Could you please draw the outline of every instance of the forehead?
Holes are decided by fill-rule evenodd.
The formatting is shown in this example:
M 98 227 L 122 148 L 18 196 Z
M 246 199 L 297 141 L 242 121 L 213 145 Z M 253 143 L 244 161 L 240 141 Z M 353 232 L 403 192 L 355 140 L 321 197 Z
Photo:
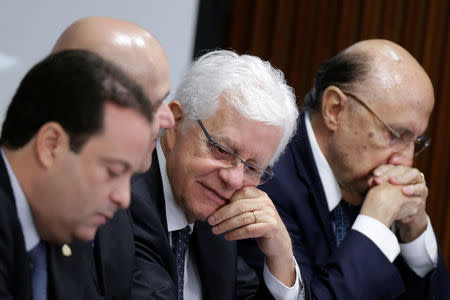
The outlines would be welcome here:
M 82 149 L 81 155 L 95 159 L 94 157 L 100 157 L 109 161 L 116 161 L 125 164 L 133 170 L 137 169 L 141 164 L 150 143 L 152 127 L 142 115 L 133 109 L 120 107 L 107 101 L 104 110 L 104 117 L 103 128 L 100 133 L 90 138 Z
M 210 134 L 217 142 L 221 143 L 230 148 L 238 154 L 244 159 L 253 161 L 261 165 L 265 165 L 269 162 L 277 148 L 281 138 L 282 130 L 278 127 L 247 119 L 238 114 L 235 110 L 222 104 L 218 110 L 211 118 L 202 121 Z
M 377 61 L 365 80 L 359 84 L 354 85 L 356 89 L 360 94 L 362 99 L 382 118 L 391 125 L 405 128 L 417 134 L 423 133 L 426 129 L 434 104 L 434 94 L 431 82 L 427 75 L 419 65 L 402 64 L 402 62 L 393 62 Z

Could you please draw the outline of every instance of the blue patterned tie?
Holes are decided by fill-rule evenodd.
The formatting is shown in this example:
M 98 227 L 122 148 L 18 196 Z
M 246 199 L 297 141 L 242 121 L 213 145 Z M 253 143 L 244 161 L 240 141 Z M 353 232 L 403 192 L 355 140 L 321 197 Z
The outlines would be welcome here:
M 176 260 L 177 280 L 178 300 L 183 300 L 184 276 L 185 256 L 188 246 L 190 229 L 188 225 L 185 228 L 178 230 L 172 232 L 172 248 L 175 255 Z
M 361 206 L 354 206 L 349 204 L 342 199 L 339 204 L 335 207 L 331 213 L 333 222 L 335 227 L 335 231 L 337 247 L 344 240 L 348 231 L 351 227 L 360 211 Z
M 47 300 L 47 271 L 46 250 L 45 243 L 41 242 L 29 252 L 28 251 L 28 256 L 32 278 L 32 288 L 33 300 Z

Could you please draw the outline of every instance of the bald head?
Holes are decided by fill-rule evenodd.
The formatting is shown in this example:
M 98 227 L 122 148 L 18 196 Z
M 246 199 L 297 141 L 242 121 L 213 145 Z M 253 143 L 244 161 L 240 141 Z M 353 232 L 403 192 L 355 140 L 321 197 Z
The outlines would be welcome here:
M 170 89 L 169 68 L 165 51 L 153 35 L 143 28 L 133 23 L 123 20 L 105 17 L 87 17 L 73 23 L 61 34 L 51 52 L 73 49 L 80 49 L 92 51 L 122 68 L 126 74 L 136 81 L 142 88 L 156 109 L 153 138 L 154 142 L 157 137 L 159 129 L 170 128 L 174 125 L 173 115 L 164 99 L 168 94 Z M 155 142 L 150 147 L 148 156 L 140 171 L 146 171 L 151 165 L 151 155 L 155 147 Z
M 170 88 L 168 65 L 167 57 L 164 50 L 155 37 L 143 28 L 133 23 L 122 20 L 104 17 L 87 17 L 79 20 L 70 25 L 61 35 L 53 48 L 52 52 L 71 49 L 78 49 L 89 50 L 96 53 L 120 66 L 126 73 L 140 84 L 147 94 L 152 102 L 156 103 L 166 96 Z
M 376 106 L 383 106 L 388 105 L 389 109 L 393 109 L 399 112 L 404 111 L 406 107 L 411 107 L 424 112 L 423 120 L 426 125 L 434 105 L 434 94 L 432 84 L 430 79 L 423 68 L 411 54 L 399 45 L 387 40 L 374 39 L 359 42 L 342 51 L 344 55 L 364 55 L 368 57 L 366 75 L 352 86 L 356 89 L 367 95 L 367 103 Z M 420 130 L 425 130 L 425 128 L 420 128 Z
M 368 71 L 363 82 L 371 81 L 379 81 L 379 87 L 388 92 L 394 89 L 404 88 L 405 84 L 416 82 L 422 91 L 428 93 L 433 92 L 431 81 L 423 68 L 411 54 L 399 45 L 387 40 L 374 39 L 359 42 L 351 46 L 342 52 L 345 54 L 352 55 L 368 55 Z
M 434 102 L 433 89 L 431 81 L 422 67 L 410 53 L 397 44 L 387 40 L 373 39 L 358 42 L 345 49 L 335 56 L 326 61 L 319 70 L 316 79 L 314 88 L 308 93 L 304 100 L 304 110 L 319 111 L 323 92 L 330 86 L 336 86 L 344 90 L 350 90 L 361 89 L 363 93 L 370 94 L 376 91 L 380 99 L 387 99 L 386 96 L 395 93 L 401 94 L 403 99 L 407 99 L 416 104 L 427 104 L 427 111 L 431 113 Z M 408 104 L 405 102 L 397 102 L 400 107 Z M 369 102 L 378 97 L 368 97 Z

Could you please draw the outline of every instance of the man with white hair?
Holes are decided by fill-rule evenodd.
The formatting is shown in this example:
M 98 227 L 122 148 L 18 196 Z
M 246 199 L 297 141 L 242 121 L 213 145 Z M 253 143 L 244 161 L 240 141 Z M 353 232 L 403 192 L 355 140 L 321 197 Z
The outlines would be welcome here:
M 299 270 L 294 259 L 290 237 L 270 198 L 256 187 L 273 177 L 271 167 L 285 147 L 294 132 L 298 114 L 292 89 L 286 85 L 283 74 L 255 56 L 239 55 L 230 51 L 216 51 L 204 55 L 195 62 L 185 76 L 174 100 L 168 105 L 175 117 L 175 127 L 166 130 L 158 142 L 150 171 L 136 178 L 132 183 L 132 204 L 130 208 L 135 225 L 136 265 L 132 297 L 143 298 L 159 295 L 171 299 L 241 299 L 255 296 L 259 298 L 294 299 L 303 298 L 304 290 Z M 264 283 L 259 284 L 256 275 L 237 255 L 236 240 L 254 238 L 265 256 Z

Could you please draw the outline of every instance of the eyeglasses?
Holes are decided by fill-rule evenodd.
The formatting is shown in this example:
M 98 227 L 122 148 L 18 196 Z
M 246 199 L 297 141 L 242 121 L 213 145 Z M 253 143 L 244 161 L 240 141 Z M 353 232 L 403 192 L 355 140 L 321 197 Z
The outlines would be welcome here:
M 414 136 L 409 132 L 400 133 L 389 125 L 383 120 L 363 101 L 359 97 L 349 92 L 341 91 L 346 95 L 351 97 L 355 100 L 362 105 L 380 121 L 389 131 L 392 136 L 396 139 L 399 144 L 406 146 L 413 142 L 414 142 L 414 156 L 417 156 L 430 145 L 431 141 L 430 137 L 423 135 L 419 136 L 418 138 L 414 140 Z
M 208 141 L 209 151 L 212 157 L 217 160 L 226 163 L 225 167 L 227 168 L 236 166 L 240 161 L 244 166 L 244 175 L 248 181 L 255 185 L 259 185 L 263 184 L 271 179 L 274 175 L 270 167 L 263 169 L 253 164 L 249 163 L 245 161 L 238 155 L 229 148 L 218 143 L 212 138 L 200 120 L 197 120 L 200 126 Z

